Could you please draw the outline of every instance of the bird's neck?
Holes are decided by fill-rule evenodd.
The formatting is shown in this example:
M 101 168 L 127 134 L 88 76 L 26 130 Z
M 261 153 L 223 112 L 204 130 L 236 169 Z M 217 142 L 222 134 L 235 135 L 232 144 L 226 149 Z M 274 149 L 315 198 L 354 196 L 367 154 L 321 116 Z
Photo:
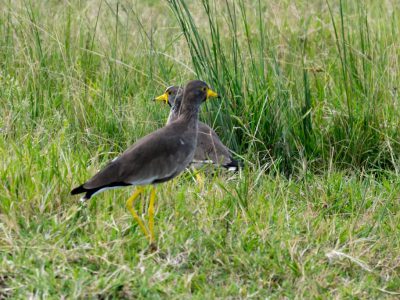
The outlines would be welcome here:
M 180 110 L 182 101 L 180 99 L 176 99 L 172 107 L 171 108 L 169 116 L 167 122 L 167 124 L 174 121 L 178 118 L 180 114 Z
M 167 124 L 168 124 L 178 119 L 179 115 L 179 111 L 174 111 L 176 110 L 171 109 L 170 113 L 168 117 L 166 125 Z
M 175 100 L 175 101 L 171 109 L 171 114 L 173 113 L 177 116 L 179 116 L 180 112 L 180 109 L 182 105 L 181 106 L 182 102 L 182 99 L 181 99 L 177 97 Z
M 179 113 L 180 107 L 181 107 L 181 103 L 180 101 L 178 102 L 179 101 L 175 102 L 171 109 L 171 111 L 176 112 L 174 113 Z
M 199 107 L 188 107 L 184 105 L 182 105 L 179 112 L 179 116 L 178 119 L 185 123 L 187 123 L 187 127 L 191 129 L 195 129 L 197 133 L 197 126 L 199 110 Z

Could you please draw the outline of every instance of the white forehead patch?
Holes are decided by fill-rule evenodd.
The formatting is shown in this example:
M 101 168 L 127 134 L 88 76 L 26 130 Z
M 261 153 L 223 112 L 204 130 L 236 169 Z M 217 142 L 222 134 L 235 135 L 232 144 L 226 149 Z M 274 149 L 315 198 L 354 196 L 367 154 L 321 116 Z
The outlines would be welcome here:
M 173 85 L 169 86 L 168 86 L 165 91 L 166 92 L 170 89 L 174 87 Z

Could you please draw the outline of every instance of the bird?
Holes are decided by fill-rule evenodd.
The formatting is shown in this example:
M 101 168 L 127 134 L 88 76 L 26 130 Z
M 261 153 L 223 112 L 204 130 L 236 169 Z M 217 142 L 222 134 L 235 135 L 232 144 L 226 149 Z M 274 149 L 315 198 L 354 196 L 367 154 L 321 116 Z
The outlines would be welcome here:
M 128 186 L 136 186 L 135 190 L 126 202 L 126 206 L 147 238 L 153 243 L 155 239 L 154 232 L 154 205 L 156 194 L 155 185 L 171 180 L 182 172 L 193 159 L 196 147 L 197 139 L 199 106 L 209 98 L 219 97 L 217 93 L 212 90 L 205 82 L 198 80 L 192 80 L 187 83 L 183 90 L 183 97 L 179 117 L 165 126 L 140 139 L 118 157 L 111 161 L 101 170 L 86 182 L 70 191 L 72 195 L 85 193 L 81 200 L 86 201 L 98 193 L 110 189 Z M 144 192 L 146 185 L 152 185 L 150 196 L 148 213 L 149 215 L 148 230 L 138 215 L 133 206 L 134 201 Z
M 228 147 L 224 145 L 218 135 L 211 127 L 200 121 L 198 123 L 197 144 L 193 160 L 191 166 L 195 168 L 199 168 L 205 164 L 214 164 L 218 166 L 221 166 L 231 171 L 238 171 L 241 166 L 242 168 L 242 163 L 232 157 L 231 152 Z M 161 95 L 153 99 L 156 101 L 162 101 L 170 106 L 170 112 L 166 124 L 169 124 L 179 118 L 182 101 L 182 88 L 178 86 L 169 86 L 162 95 Z

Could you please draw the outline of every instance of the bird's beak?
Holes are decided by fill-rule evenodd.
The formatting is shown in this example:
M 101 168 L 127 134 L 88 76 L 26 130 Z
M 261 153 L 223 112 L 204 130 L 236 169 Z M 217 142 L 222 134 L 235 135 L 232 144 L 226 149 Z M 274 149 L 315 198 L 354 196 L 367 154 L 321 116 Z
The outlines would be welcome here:
M 166 93 L 163 94 L 155 98 L 154 97 L 154 101 L 165 101 L 166 104 L 168 104 L 168 94 Z
M 208 88 L 207 91 L 207 99 L 212 98 L 219 97 L 217 93 L 212 90 Z

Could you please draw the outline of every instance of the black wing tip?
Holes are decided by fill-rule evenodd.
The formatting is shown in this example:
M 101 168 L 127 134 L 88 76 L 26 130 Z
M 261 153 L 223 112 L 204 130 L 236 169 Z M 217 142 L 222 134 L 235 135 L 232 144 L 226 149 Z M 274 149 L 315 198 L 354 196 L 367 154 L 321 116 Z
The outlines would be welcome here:
M 84 185 L 81 185 L 71 190 L 70 194 L 73 195 L 79 194 L 89 191 L 82 186 Z
M 235 171 L 236 172 L 240 169 L 244 167 L 244 165 L 243 161 L 240 161 L 235 159 L 231 157 L 231 161 L 227 164 L 224 165 L 225 168 L 231 171 Z
M 81 185 L 71 190 L 70 194 L 73 195 L 84 193 L 86 193 L 85 195 L 81 197 L 81 201 L 89 200 L 94 192 L 92 190 L 84 188 L 83 185 Z
M 80 194 L 83 193 L 87 193 L 81 197 L 81 201 L 89 200 L 91 197 L 96 191 L 96 189 L 92 190 L 84 188 L 83 185 L 82 185 L 73 189 L 70 193 L 72 195 Z
M 106 185 L 90 189 L 84 187 L 84 184 L 81 185 L 71 190 L 70 194 L 73 195 L 84 193 L 87 193 L 80 199 L 83 200 L 87 200 L 89 199 L 100 190 L 104 189 L 102 188 L 113 187 L 119 187 L 128 186 L 132 184 L 121 182 L 115 182 L 117 183 L 113 183 Z

